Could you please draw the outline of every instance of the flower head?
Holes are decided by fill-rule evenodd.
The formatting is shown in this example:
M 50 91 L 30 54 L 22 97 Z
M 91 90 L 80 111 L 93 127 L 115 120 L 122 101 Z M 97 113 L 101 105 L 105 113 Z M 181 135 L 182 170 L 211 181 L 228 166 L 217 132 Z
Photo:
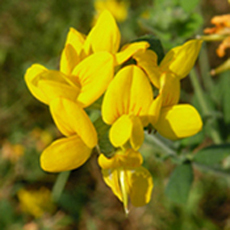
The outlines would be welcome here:
M 151 108 L 154 103 L 156 103 L 153 99 L 153 94 L 151 86 L 147 77 L 143 71 L 138 67 L 134 65 L 130 65 L 123 68 L 119 71 L 113 80 L 110 84 L 104 96 L 102 107 L 102 117 L 106 124 L 112 125 L 110 132 L 110 139 L 112 144 L 116 147 L 121 147 L 125 145 L 129 141 L 131 145 L 135 150 L 139 149 L 144 139 L 143 127 L 147 126 L 149 122 L 149 117 L 156 117 L 159 109 L 152 110 L 152 114 L 149 113 L 149 108 Z
M 202 122 L 199 114 L 194 107 L 187 104 L 181 105 L 177 105 L 180 95 L 180 80 L 187 76 L 194 64 L 200 50 L 202 42 L 201 40 L 191 40 L 180 46 L 174 48 L 169 51 L 159 65 L 157 63 L 157 57 L 156 53 L 150 50 L 136 53 L 134 57 L 138 64 L 147 74 L 150 80 L 155 87 L 159 89 L 159 94 L 157 98 L 161 107 L 160 114 L 157 120 L 150 121 L 152 125 L 156 128 L 161 135 L 167 138 L 174 140 L 194 135 L 202 129 Z
M 108 158 L 101 154 L 98 159 L 98 163 L 102 169 L 103 178 L 107 185 L 111 188 L 113 192 L 119 199 L 123 203 L 126 213 L 128 213 L 128 198 L 130 198 L 131 203 L 136 207 L 143 206 L 149 202 L 151 198 L 151 194 L 153 187 L 153 183 L 152 178 L 148 170 L 141 166 L 143 160 L 141 154 L 131 149 L 121 150 L 116 152 L 112 158 Z

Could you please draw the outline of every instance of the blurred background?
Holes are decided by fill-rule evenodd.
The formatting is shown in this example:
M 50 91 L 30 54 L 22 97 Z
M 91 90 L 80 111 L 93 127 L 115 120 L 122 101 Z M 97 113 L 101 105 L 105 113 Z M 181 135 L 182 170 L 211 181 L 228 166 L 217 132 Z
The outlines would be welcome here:
M 39 157 L 44 148 L 60 135 L 53 123 L 48 108 L 33 97 L 28 90 L 24 81 L 24 75 L 27 68 L 34 63 L 39 63 L 51 69 L 57 69 L 61 52 L 64 46 L 66 36 L 71 26 L 84 34 L 88 33 L 100 10 L 104 8 L 109 9 L 117 20 L 122 36 L 122 45 L 146 34 L 152 34 L 161 40 L 165 52 L 187 40 L 203 34 L 203 29 L 212 26 L 210 22 L 211 18 L 216 15 L 228 14 L 230 9 L 229 3 L 225 0 L 138 0 L 110 1 L 76 0 L 48 0 L 32 1 L 9 0 L 0 2 L 0 229 L 7 230 L 67 230 L 71 229 L 88 230 L 126 230 L 130 229 L 161 230 L 226 230 L 230 229 L 230 177 L 228 172 L 209 170 L 198 170 L 194 165 L 194 180 L 186 203 L 177 203 L 167 197 L 165 191 L 170 175 L 175 166 L 173 159 L 162 157 L 163 149 L 150 141 L 146 141 L 141 150 L 145 159 L 144 165 L 151 172 L 155 185 L 150 203 L 142 208 L 131 208 L 128 218 L 125 216 L 122 205 L 103 181 L 99 167 L 96 161 L 97 156 L 93 154 L 86 164 L 78 169 L 72 171 L 63 191 L 61 187 L 58 201 L 52 202 L 52 190 L 58 175 L 44 172 L 39 165 Z M 226 55 L 220 59 L 215 52 L 220 42 L 209 42 L 204 44 L 201 55 L 196 67 L 200 78 L 200 82 L 216 122 L 216 131 L 221 137 L 221 143 L 226 143 L 230 141 L 229 97 L 230 77 L 228 71 L 211 78 L 209 71 L 219 66 L 228 58 L 230 53 L 226 50 Z M 209 132 L 205 129 L 195 137 L 168 143 L 180 152 L 186 151 L 194 154 L 201 148 L 214 144 L 215 140 L 209 136 Z M 197 96 L 194 92 L 190 78 L 185 78 L 182 82 L 181 102 L 192 103 L 202 113 Z M 221 162 L 221 168 L 229 167 L 229 158 Z M 205 66 L 208 79 L 202 77 L 202 65 Z M 215 85 L 214 89 L 210 84 Z M 206 117 L 202 116 L 205 122 Z

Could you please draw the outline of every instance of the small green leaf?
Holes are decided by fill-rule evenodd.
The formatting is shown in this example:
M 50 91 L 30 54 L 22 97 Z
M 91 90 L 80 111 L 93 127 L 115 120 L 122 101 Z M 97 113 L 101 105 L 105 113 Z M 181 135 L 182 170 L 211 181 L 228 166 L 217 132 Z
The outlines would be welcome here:
M 165 193 L 168 197 L 170 199 L 176 203 L 180 204 L 184 204 L 186 203 L 188 198 L 191 185 L 193 181 L 193 171 L 192 167 L 190 163 L 186 163 L 176 167 L 172 173 L 169 179 L 169 181 L 166 188 Z
M 220 164 L 222 160 L 226 157 L 230 155 L 230 144 L 224 144 L 220 145 L 216 145 L 210 146 L 201 150 L 198 152 L 197 153 L 194 158 L 193 161 L 199 163 L 206 165 L 213 166 Z
M 157 54 L 158 58 L 158 64 L 160 64 L 160 63 L 164 57 L 164 52 L 163 47 L 160 40 L 153 35 L 149 34 L 150 35 L 146 35 L 139 38 L 131 42 L 147 41 L 150 45 L 150 46 L 151 47 L 147 48 L 152 50 Z

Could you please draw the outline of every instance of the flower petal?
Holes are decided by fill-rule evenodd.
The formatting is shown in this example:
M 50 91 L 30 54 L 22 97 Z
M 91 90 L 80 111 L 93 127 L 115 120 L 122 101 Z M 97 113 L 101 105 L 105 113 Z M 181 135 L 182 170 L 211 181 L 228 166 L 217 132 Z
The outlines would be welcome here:
M 160 93 L 162 97 L 162 106 L 164 107 L 174 105 L 178 103 L 180 96 L 180 80 L 172 73 L 166 73 L 162 73 L 162 74 L 160 78 Z
M 144 140 L 144 135 L 143 128 L 140 118 L 136 116 L 131 116 L 130 119 L 132 123 L 132 132 L 130 138 L 130 143 L 132 147 L 134 150 L 138 150 L 141 146 Z
M 80 58 L 79 56 L 72 45 L 71 44 L 67 44 L 63 50 L 62 52 L 60 64 L 60 71 L 65 74 L 68 75 L 70 75 L 76 65 L 80 62 Z
M 119 65 L 125 62 L 126 61 L 136 53 L 139 51 L 145 50 L 149 47 L 149 43 L 147 42 L 141 41 L 143 42 L 139 42 L 131 43 L 123 47 L 121 51 L 115 54 L 116 63 L 114 64 Z
M 131 170 L 126 170 L 128 176 L 129 192 L 131 203 L 136 207 L 138 207 L 146 205 L 150 201 L 153 187 L 153 181 L 151 175 L 148 170 L 143 167 L 139 167 Z
M 34 78 L 34 83 L 43 93 L 46 98 L 47 104 L 48 104 L 54 99 L 58 97 L 62 97 L 67 98 L 71 100 L 76 101 L 77 98 L 80 92 L 80 89 L 78 85 L 74 83 L 74 81 L 63 74 L 60 71 L 48 70 L 44 72 L 42 72 L 35 80 Z
M 122 146 L 130 139 L 132 131 L 133 125 L 133 124 L 128 115 L 123 115 L 115 121 L 110 129 L 109 133 L 109 137 L 111 142 L 113 146 L 117 147 L 121 147 Z
M 78 104 L 72 101 L 62 98 L 57 98 L 50 103 L 50 108 L 52 116 L 58 128 L 64 135 L 69 136 L 77 133 L 82 140 L 89 148 L 93 148 L 97 143 L 97 134 L 95 129 L 87 114 L 85 112 Z
M 115 20 L 112 15 L 109 11 L 105 10 L 100 15 L 95 25 L 91 30 L 89 34 L 86 39 L 85 45 L 84 46 L 84 50 L 86 55 L 90 54 L 91 52 L 95 53 L 101 51 L 106 51 L 111 53 L 114 54 L 116 53 L 120 45 L 120 33 Z
M 146 76 L 142 70 L 138 67 L 134 65 L 130 65 L 123 68 L 118 72 L 116 76 L 110 84 L 105 94 L 102 105 L 102 116 L 104 121 L 108 124 L 112 124 L 119 117 L 124 114 L 132 114 L 138 116 L 146 116 L 148 113 L 149 107 L 152 102 L 153 94 L 151 86 Z
M 85 163 L 90 156 L 91 154 L 91 149 L 87 147 L 81 139 L 76 135 L 66 138 L 62 138 L 54 142 L 44 150 L 41 156 L 40 161 L 42 169 L 49 172 L 58 172 L 71 170 L 79 167 Z
M 114 72 L 114 63 L 113 65 L 114 60 L 112 56 L 112 55 L 107 52 L 98 52 L 100 53 L 93 54 L 85 59 L 80 63 L 78 64 L 74 70 L 73 69 L 72 75 L 77 76 L 81 85 L 81 89 L 80 93 L 78 97 L 78 102 L 82 103 L 83 107 L 87 107 L 95 101 L 103 94 L 111 80 L 112 80 Z
M 68 43 L 69 44 L 73 47 L 77 54 L 78 55 L 80 55 L 81 51 L 82 51 L 85 40 L 85 35 L 82 34 L 73 28 L 69 28 L 71 29 L 69 30 L 65 44 L 65 47 Z
M 162 103 L 163 97 L 160 95 L 158 95 L 154 101 L 152 103 L 149 109 L 149 116 L 148 114 L 149 123 L 150 123 L 154 126 L 157 121 L 159 117 L 162 105 Z
M 29 68 L 27 70 L 25 76 L 25 81 L 29 89 L 33 96 L 42 102 L 46 104 L 48 104 L 47 98 L 41 90 L 36 86 L 38 85 L 34 83 L 34 79 L 35 79 L 42 73 L 48 71 L 45 67 L 39 64 L 34 64 Z
M 118 170 L 116 169 L 102 169 L 101 172 L 102 172 L 103 178 L 106 184 L 111 188 L 113 193 L 114 193 L 114 195 L 118 197 L 118 199 L 122 202 L 123 199 L 122 198 L 121 187 L 120 189 L 119 179 Z
M 146 73 L 152 83 L 156 88 L 160 88 L 160 79 L 161 71 L 157 63 L 157 57 L 156 53 L 151 50 L 145 50 L 144 52 L 142 51 L 136 53 L 133 57 L 136 61 L 138 66 L 142 68 Z
M 174 140 L 187 137 L 194 135 L 199 132 L 202 128 L 202 121 L 200 116 L 196 109 L 192 106 L 187 104 L 182 104 L 184 105 L 176 105 L 163 108 L 162 109 L 161 113 L 157 122 L 154 126 L 161 135 L 169 139 Z
M 191 40 L 180 46 L 174 48 L 169 51 L 164 58 L 160 64 L 160 67 L 166 71 L 169 70 L 175 74 L 181 79 L 187 76 L 194 65 L 199 53 L 202 44 L 202 40 Z
M 102 154 L 101 153 L 98 159 L 98 163 L 102 169 L 109 169 L 125 167 L 138 167 L 143 163 L 143 159 L 141 154 L 138 152 L 133 150 L 133 149 L 130 148 L 126 150 L 117 150 L 113 157 L 109 158 L 106 157 Z

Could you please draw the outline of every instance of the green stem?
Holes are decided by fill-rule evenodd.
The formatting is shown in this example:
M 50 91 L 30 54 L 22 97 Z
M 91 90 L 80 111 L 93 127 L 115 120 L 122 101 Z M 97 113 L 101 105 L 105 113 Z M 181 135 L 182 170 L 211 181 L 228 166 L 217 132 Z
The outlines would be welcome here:
M 219 144 L 222 143 L 222 140 L 216 128 L 216 122 L 212 116 L 212 112 L 211 112 L 207 103 L 205 97 L 203 90 L 198 79 L 198 76 L 194 68 L 193 68 L 190 73 L 190 79 L 194 89 L 196 95 L 199 103 L 202 110 L 203 116 L 209 118 L 207 122 L 207 124 L 209 128 L 209 133 L 215 144 Z M 210 119 L 211 118 L 213 119 Z
M 70 174 L 70 171 L 67 171 L 59 173 L 59 175 L 58 175 L 55 183 L 52 190 L 52 197 L 54 202 L 58 202 L 63 191 Z

